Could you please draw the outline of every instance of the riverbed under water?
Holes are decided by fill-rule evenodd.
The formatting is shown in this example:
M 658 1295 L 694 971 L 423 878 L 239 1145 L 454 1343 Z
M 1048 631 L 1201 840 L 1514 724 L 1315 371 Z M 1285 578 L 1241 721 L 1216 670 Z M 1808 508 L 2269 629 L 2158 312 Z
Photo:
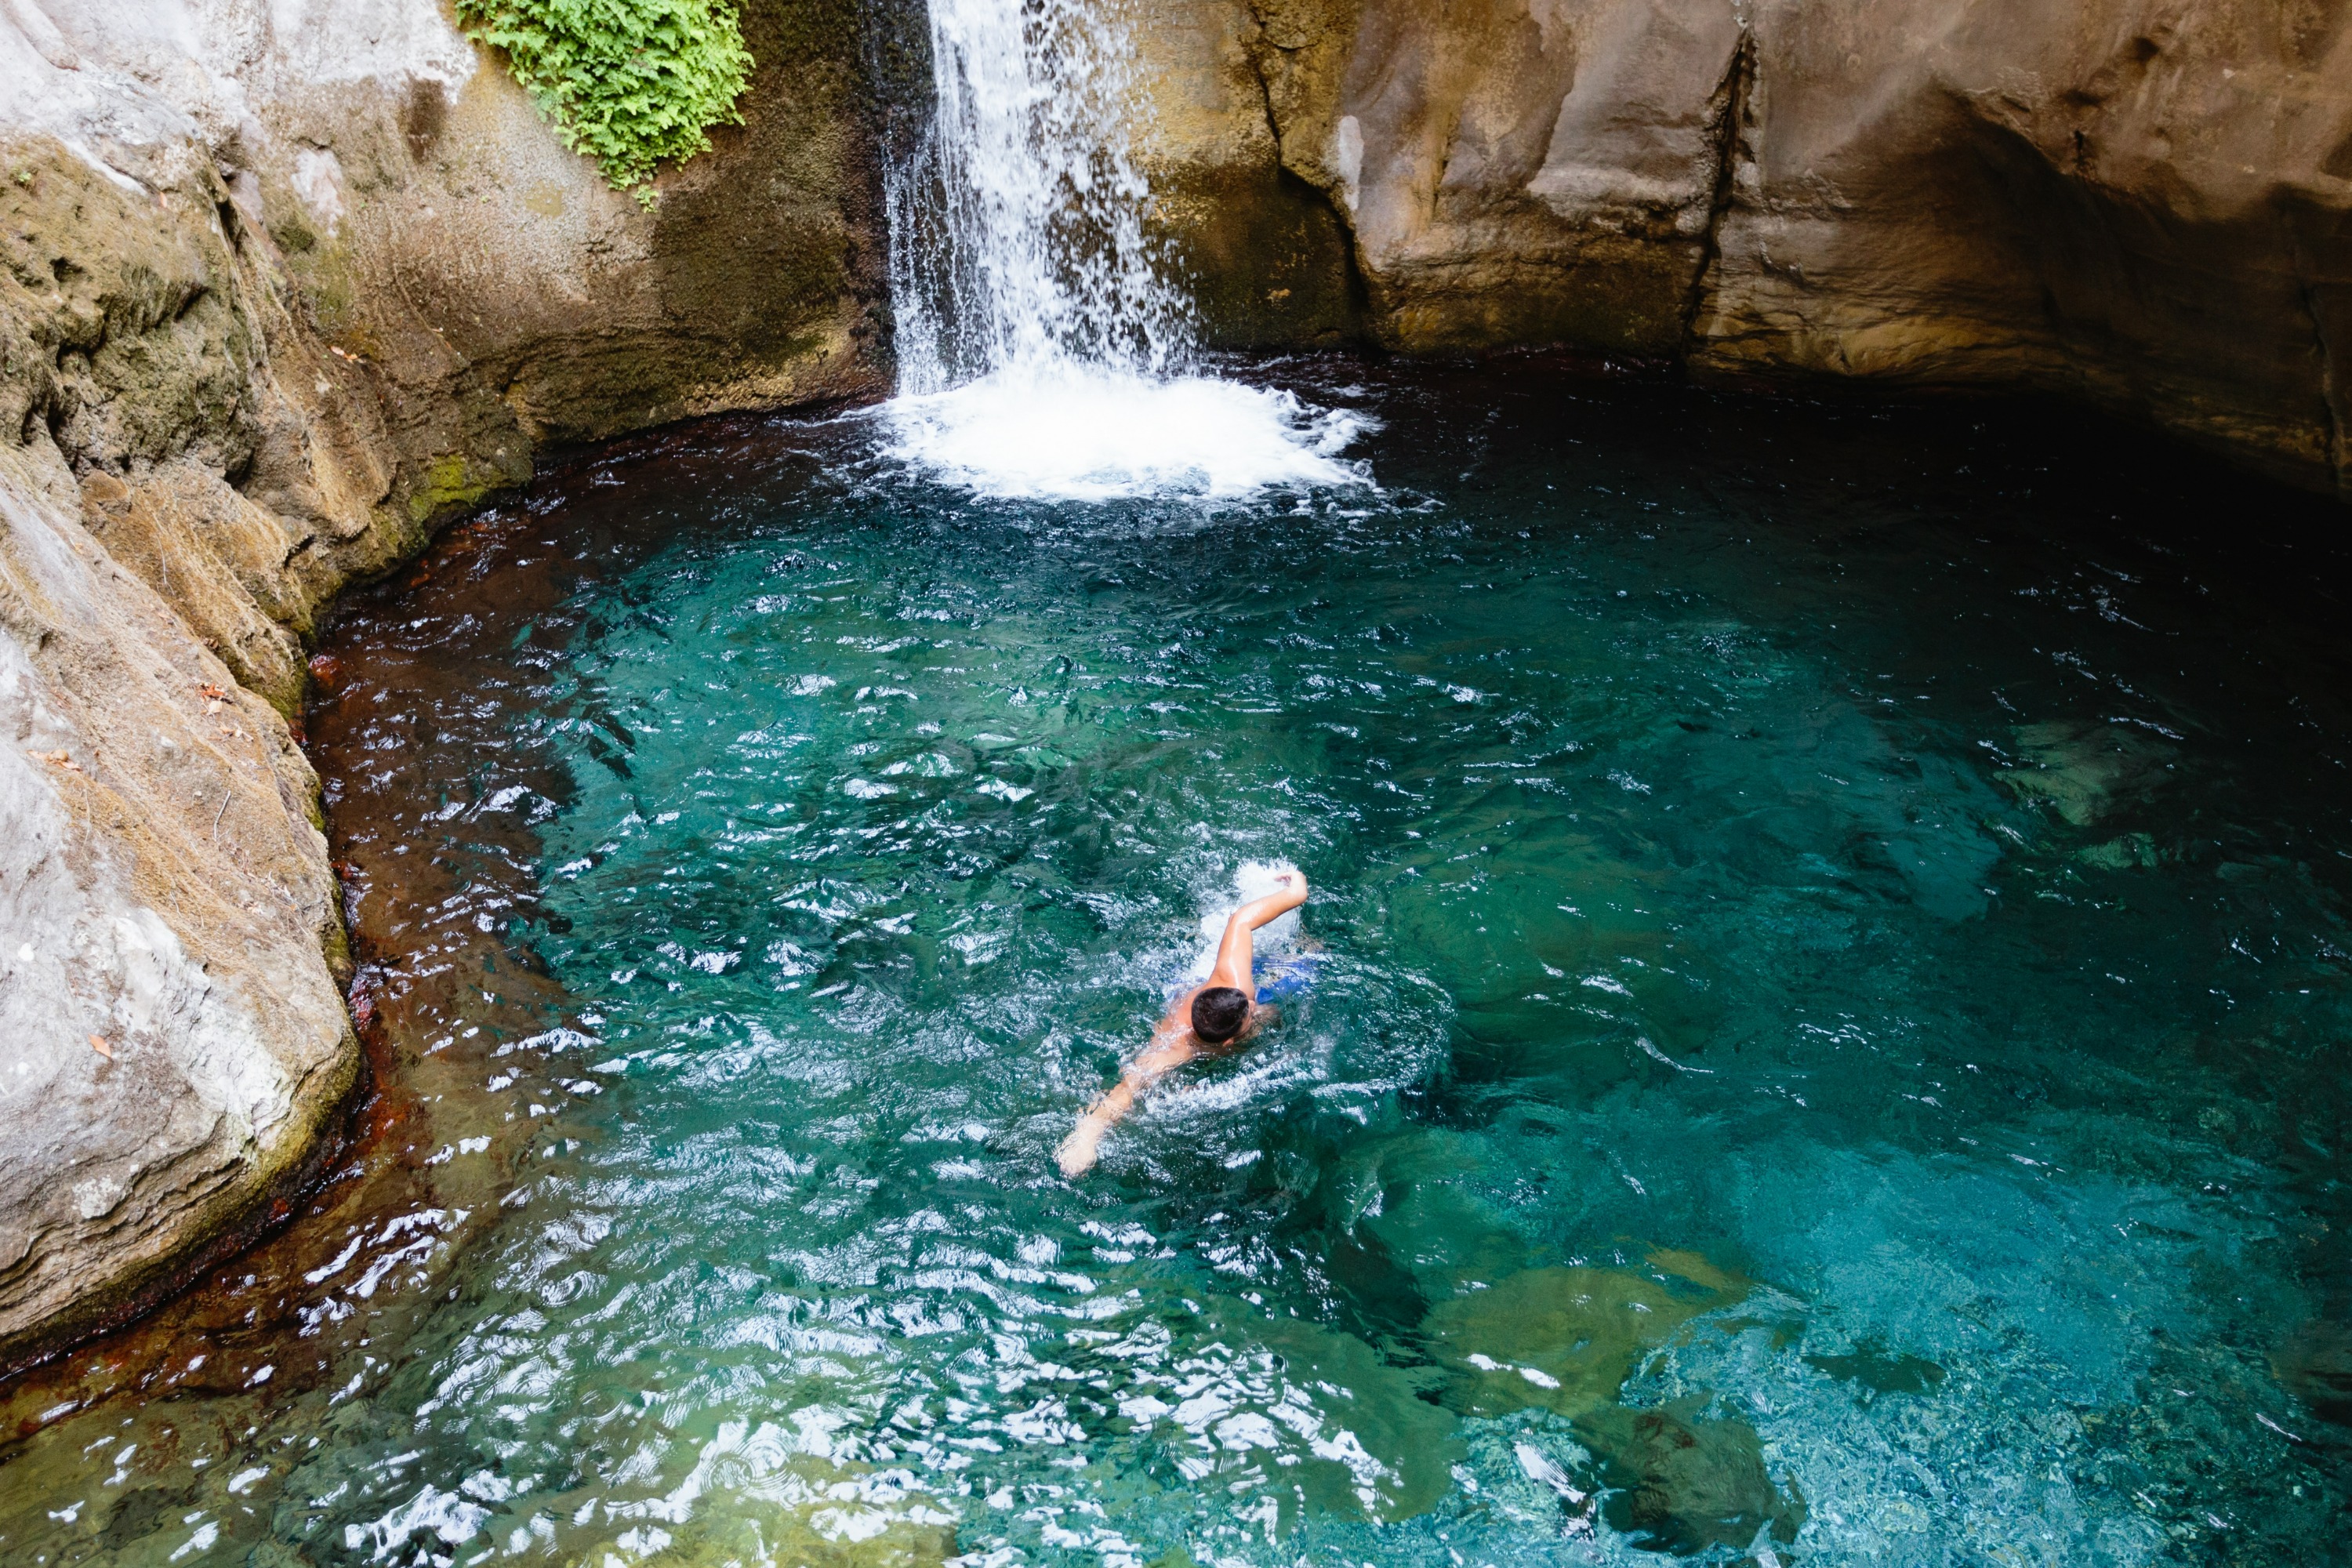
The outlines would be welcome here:
M 82 1563 L 2309 1563 L 2339 1554 L 2352 1447 L 2352 1205 L 2346 1194 L 2352 722 L 2341 516 L 2097 426 L 1959 405 L 1909 410 L 1743 401 L 1527 361 L 1401 368 L 1339 359 L 1255 366 L 1255 378 L 1382 422 L 1350 451 L 1376 482 L 1223 503 L 1024 504 L 923 482 L 889 459 L 880 416 L 720 422 L 609 449 L 448 538 L 413 576 L 346 606 L 310 732 L 350 883 L 374 1075 L 352 1158 L 292 1227 L 149 1321 L 18 1380 L 0 1408 L 0 1561 Z M 1052 1150 L 1144 1035 L 1244 862 L 1280 857 L 1308 872 L 1318 981 L 1253 1050 L 1169 1082 L 1074 1185 Z

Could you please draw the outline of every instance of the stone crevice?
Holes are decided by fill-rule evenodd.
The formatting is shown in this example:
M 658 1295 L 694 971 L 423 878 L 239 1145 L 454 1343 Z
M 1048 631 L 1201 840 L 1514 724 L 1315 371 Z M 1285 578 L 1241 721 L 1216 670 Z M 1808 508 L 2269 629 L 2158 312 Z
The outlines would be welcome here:
M 2313 350 L 2319 365 L 2321 403 L 2326 427 L 2327 461 L 2334 471 L 2340 495 L 2352 501 L 2352 452 L 2347 452 L 2345 416 L 2345 389 L 2339 380 L 2337 359 L 2326 325 L 2316 287 L 2306 274 L 2297 278 L 2297 296 L 2309 328 Z
M 1256 103 L 1274 150 L 1276 183 L 1295 186 L 1312 195 L 1313 201 L 1331 217 L 1342 242 L 1338 251 L 1344 269 L 1342 283 L 1350 319 L 1360 322 L 1370 311 L 1370 286 L 1360 237 L 1351 213 L 1334 189 L 1306 175 L 1288 149 L 1265 49 L 1282 56 L 1294 56 L 1306 47 L 1304 40 L 1286 45 L 1276 37 L 1265 9 L 1253 2 L 1249 14 L 1255 29 L 1254 47 L 1244 51 L 1248 75 L 1256 90 Z
M 1723 224 L 1736 199 L 1738 165 L 1756 162 L 1748 133 L 1752 130 L 1749 109 L 1756 68 L 1756 41 L 1753 32 L 1744 25 L 1717 96 L 1715 117 L 1716 167 L 1698 258 L 1684 309 L 1684 351 L 1686 354 L 1699 334 L 1702 312 L 1721 254 Z

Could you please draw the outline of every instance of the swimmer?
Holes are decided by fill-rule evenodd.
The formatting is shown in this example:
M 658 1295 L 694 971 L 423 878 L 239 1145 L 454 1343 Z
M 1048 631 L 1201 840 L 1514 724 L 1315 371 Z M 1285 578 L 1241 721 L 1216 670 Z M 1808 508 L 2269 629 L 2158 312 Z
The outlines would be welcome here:
M 1223 1055 L 1242 1046 L 1276 1015 L 1276 1009 L 1258 1004 L 1253 968 L 1255 931 L 1305 902 L 1308 889 L 1304 874 L 1286 870 L 1274 879 L 1277 891 L 1244 904 L 1228 919 L 1208 981 L 1176 996 L 1144 1051 L 1129 1064 L 1118 1083 L 1086 1111 L 1056 1153 L 1065 1176 L 1079 1176 L 1095 1164 L 1102 1134 L 1131 1110 L 1139 1093 L 1159 1077 L 1202 1055 Z

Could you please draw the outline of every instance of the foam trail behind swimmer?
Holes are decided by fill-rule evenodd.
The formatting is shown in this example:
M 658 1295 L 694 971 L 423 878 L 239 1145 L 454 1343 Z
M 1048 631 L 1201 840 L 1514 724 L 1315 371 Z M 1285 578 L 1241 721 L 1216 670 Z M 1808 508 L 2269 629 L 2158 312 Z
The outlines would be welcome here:
M 1279 891 L 1277 879 L 1284 874 L 1300 874 L 1295 863 L 1286 860 L 1244 862 L 1234 874 L 1232 897 L 1205 910 L 1199 923 L 1202 944 L 1187 973 L 1194 981 L 1204 980 L 1213 966 L 1216 952 L 1230 915 L 1243 904 Z M 1258 930 L 1255 950 L 1260 962 L 1294 945 L 1299 931 L 1299 912 L 1294 909 Z

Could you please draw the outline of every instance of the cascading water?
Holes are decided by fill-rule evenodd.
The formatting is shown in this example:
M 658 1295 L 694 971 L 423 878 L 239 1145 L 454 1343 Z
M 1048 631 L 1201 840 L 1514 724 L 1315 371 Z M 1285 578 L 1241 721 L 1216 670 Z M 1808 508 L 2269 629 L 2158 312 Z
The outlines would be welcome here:
M 889 184 L 892 287 L 901 395 L 890 411 L 898 456 L 940 478 L 986 495 L 1082 500 L 1158 494 L 1227 500 L 1267 487 L 1362 483 L 1361 471 L 1338 456 L 1367 424 L 1348 412 L 1310 410 L 1290 395 L 1198 374 L 1193 318 L 1145 223 L 1151 192 L 1125 143 L 1136 107 L 1124 37 L 1103 6 L 1080 0 L 931 0 L 928 7 L 936 111 L 919 145 L 894 169 Z

